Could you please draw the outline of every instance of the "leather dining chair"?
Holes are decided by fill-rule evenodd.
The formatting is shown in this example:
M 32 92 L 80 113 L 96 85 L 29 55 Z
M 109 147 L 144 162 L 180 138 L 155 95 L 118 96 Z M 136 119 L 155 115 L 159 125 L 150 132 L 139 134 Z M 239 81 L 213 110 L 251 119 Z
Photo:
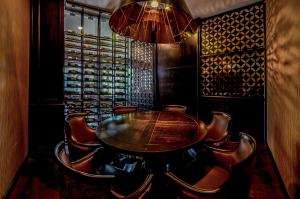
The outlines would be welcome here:
M 92 166 L 91 159 L 92 161 L 94 154 L 98 151 L 95 150 L 77 161 L 71 162 L 69 156 L 66 152 L 64 143 L 62 141 L 56 145 L 55 150 L 55 155 L 56 163 L 55 170 L 58 187 L 61 198 L 66 199 L 74 199 L 87 198 L 85 199 L 100 198 L 106 199 L 110 198 L 110 187 L 115 177 L 114 175 L 94 175 L 87 172 Z
M 222 112 L 217 111 L 213 111 L 212 113 L 213 117 L 210 123 L 211 124 L 206 125 L 207 133 L 204 139 L 204 143 L 211 146 L 218 147 L 223 147 L 226 143 L 226 147 L 229 139 L 229 134 L 228 127 L 231 120 L 231 116 L 229 114 Z M 186 152 L 183 156 L 184 167 L 194 162 L 199 156 L 199 147 L 197 148 L 192 148 L 186 151 Z M 230 145 L 229 143 L 228 146 Z
M 187 108 L 186 106 L 180 105 L 166 105 L 163 110 L 166 111 L 170 111 L 174 112 L 185 113 Z
M 227 197 L 226 193 L 227 189 L 226 188 L 230 182 L 231 172 L 220 165 L 216 164 L 209 167 L 205 167 L 196 165 L 200 167 L 194 169 L 188 168 L 184 171 L 179 171 L 180 175 L 176 174 L 172 171 L 165 172 L 165 175 L 172 185 L 173 189 L 177 191 L 176 195 L 181 196 L 178 198 L 187 198 L 194 199 L 209 198 L 211 199 L 222 198 L 222 196 Z
M 231 117 L 229 114 L 222 112 L 214 111 L 212 112 L 213 116 L 211 123 L 207 125 L 207 134 L 204 140 L 204 142 L 210 145 L 216 146 L 220 146 L 227 142 L 229 138 L 229 130 L 228 130 L 231 119 Z
M 121 180 L 123 177 L 123 171 L 108 164 L 110 161 L 105 154 L 104 148 L 98 148 L 85 156 L 75 161 L 70 161 L 69 156 L 66 151 L 64 143 L 60 142 L 55 146 L 56 170 L 55 168 L 58 186 L 61 198 L 70 199 L 95 199 L 99 198 L 101 199 L 122 198 L 133 199 L 137 198 L 141 199 L 147 195 L 151 189 L 153 174 L 148 174 L 144 175 L 139 182 L 141 184 L 135 184 L 128 189 L 128 185 L 125 190 L 119 190 L 117 184 L 120 186 L 120 182 L 128 184 L 133 184 Z
M 128 113 L 137 112 L 137 107 L 135 106 L 117 106 L 113 108 L 113 113 L 116 115 L 126 114 Z
M 212 152 L 214 158 L 220 163 L 224 166 L 230 168 L 234 167 L 234 169 L 236 169 L 240 167 L 249 161 L 251 162 L 255 154 L 255 153 L 257 146 L 256 140 L 253 137 L 246 133 L 240 132 L 239 137 L 240 135 L 240 140 L 238 143 L 237 147 L 233 149 L 227 149 L 217 148 L 212 146 L 204 145 L 207 148 Z
M 247 193 L 248 189 L 250 185 L 252 169 L 253 169 L 255 162 L 255 154 L 257 146 L 256 140 L 253 137 L 246 133 L 240 132 L 240 139 L 236 147 L 232 147 L 232 149 L 225 149 L 204 145 L 209 149 L 213 155 L 214 159 L 218 160 L 218 163 L 222 165 L 228 169 L 230 169 L 233 177 L 232 184 L 237 185 L 235 186 L 244 185 L 240 188 L 245 190 L 240 193 Z M 232 146 L 236 145 L 236 142 L 231 142 Z M 240 196 L 237 198 L 242 198 L 247 196 Z M 237 192 L 232 192 L 235 194 L 240 194 Z
M 249 135 L 245 133 L 240 133 L 240 141 L 237 147 L 233 150 L 226 150 L 207 146 L 210 151 L 210 157 L 205 160 L 208 161 L 215 162 L 207 171 L 199 180 L 194 180 L 191 182 L 187 182 L 183 177 L 181 178 L 175 174 L 171 172 L 166 172 L 165 174 L 170 180 L 176 184 L 180 191 L 180 195 L 184 198 L 232 198 L 228 196 L 234 195 L 234 191 L 231 190 L 238 184 L 241 189 L 242 185 L 246 186 L 246 184 L 240 183 L 240 180 L 244 178 L 245 174 L 251 175 L 251 168 L 255 154 L 256 148 L 256 142 L 254 138 Z
M 87 125 L 86 121 L 85 120 L 86 113 L 73 113 L 68 115 L 67 115 L 66 119 L 65 132 L 66 140 L 68 148 L 69 148 L 71 157 L 78 157 L 83 155 L 81 154 L 85 154 L 96 148 L 101 146 L 101 145 L 96 136 L 96 131 Z

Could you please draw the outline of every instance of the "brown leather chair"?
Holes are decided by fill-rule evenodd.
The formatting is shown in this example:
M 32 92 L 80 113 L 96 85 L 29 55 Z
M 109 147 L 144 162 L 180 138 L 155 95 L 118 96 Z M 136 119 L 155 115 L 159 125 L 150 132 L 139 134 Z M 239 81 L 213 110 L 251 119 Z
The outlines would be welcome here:
M 78 157 L 82 156 L 82 154 L 85 154 L 96 148 L 101 146 L 100 142 L 96 136 L 96 131 L 88 126 L 86 123 L 85 119 L 86 113 L 73 113 L 68 115 L 67 115 L 66 119 L 65 132 L 66 139 L 68 148 L 69 148 L 71 157 L 76 157 L 75 160 Z
M 116 115 L 124 114 L 128 113 L 137 112 L 137 107 L 135 106 L 117 106 L 113 108 L 113 113 Z
M 97 198 L 102 198 L 106 199 L 110 198 L 110 188 L 113 181 L 115 177 L 114 175 L 96 175 L 86 172 L 92 168 L 92 160 L 94 155 L 98 149 L 90 153 L 86 156 L 76 161 L 72 162 L 70 161 L 69 156 L 66 152 L 65 147 L 63 142 L 61 142 L 55 146 L 56 169 L 55 168 L 58 187 L 61 197 L 65 199 L 79 199 L 84 198 L 88 199 Z
M 237 171 L 241 170 L 250 165 L 255 155 L 255 153 L 257 145 L 256 140 L 251 136 L 246 133 L 241 132 L 239 135 L 240 135 L 240 140 L 237 147 L 233 150 L 229 149 L 223 149 L 205 145 L 208 149 L 210 149 L 213 155 L 214 159 L 215 159 L 221 164 L 228 169 L 232 170 Z
M 56 166 L 56 174 L 60 193 L 62 198 L 75 199 L 83 198 L 87 199 L 92 198 L 124 198 L 130 199 L 141 198 L 141 199 L 147 195 L 151 189 L 153 174 L 146 175 L 136 186 L 132 186 L 129 193 L 123 190 L 121 192 L 115 188 L 115 182 L 117 178 L 119 183 L 122 176 L 117 169 L 105 163 L 110 161 L 104 154 L 103 156 L 103 148 L 98 148 L 78 160 L 71 162 L 67 153 L 64 147 L 64 143 L 60 142 L 55 148 Z M 124 181 L 123 182 L 128 184 L 128 182 Z
M 230 190 L 225 187 L 229 186 L 230 189 L 234 183 L 238 182 L 245 173 L 252 174 L 246 168 L 251 166 L 252 161 L 256 150 L 256 142 L 254 138 L 244 133 L 240 133 L 240 140 L 239 144 L 236 149 L 232 150 L 226 150 L 207 146 L 211 151 L 211 157 L 215 162 L 206 173 L 200 180 L 193 181 L 192 183 L 187 182 L 181 178 L 180 178 L 171 172 L 166 172 L 165 175 L 174 182 L 180 189 L 180 195 L 185 198 L 232 198 L 228 196 L 233 194 Z M 240 184 L 239 187 L 245 186 L 245 184 Z M 206 161 L 209 161 L 209 157 Z
M 227 142 L 229 138 L 229 132 L 228 130 L 229 124 L 231 120 L 231 116 L 228 114 L 227 113 L 214 111 L 213 113 L 212 111 L 213 117 L 211 123 L 206 127 L 207 129 L 207 134 L 204 140 L 207 144 L 215 146 L 220 146 Z
M 226 187 L 230 181 L 231 172 L 222 167 L 218 165 L 213 166 L 205 169 L 206 171 L 204 175 L 198 175 L 200 176 L 196 181 L 195 179 L 191 180 L 185 178 L 185 174 L 182 175 L 183 177 L 178 176 L 172 172 L 166 172 L 165 175 L 172 181 L 174 186 L 174 190 L 177 190 L 180 197 L 178 198 L 189 198 L 193 199 L 210 198 L 222 198 L 223 194 L 226 198 Z M 193 175 L 194 179 L 198 172 L 187 175 Z M 198 168 L 201 170 L 202 168 Z
M 164 111 L 170 111 L 174 112 L 185 113 L 187 108 L 186 106 L 180 105 L 167 105 L 164 107 Z
M 232 198 L 244 198 L 248 197 L 248 192 L 250 187 L 251 179 L 251 174 L 253 169 L 255 165 L 255 153 L 257 145 L 255 139 L 251 136 L 245 133 L 240 133 L 240 140 L 236 147 L 236 142 L 229 142 L 232 146 L 230 150 L 228 146 L 226 149 L 222 149 L 209 146 L 207 146 L 211 151 L 213 155 L 214 159 L 218 161 L 218 163 L 222 165 L 231 171 L 232 175 L 231 186 L 234 187 L 240 187 L 239 190 L 230 189 L 230 194 Z

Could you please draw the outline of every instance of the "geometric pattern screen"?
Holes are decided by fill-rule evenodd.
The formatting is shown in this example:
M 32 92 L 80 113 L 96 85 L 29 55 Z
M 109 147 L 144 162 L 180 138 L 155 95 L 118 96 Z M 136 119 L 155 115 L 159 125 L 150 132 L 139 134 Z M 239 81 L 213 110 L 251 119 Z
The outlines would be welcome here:
M 154 91 L 153 82 L 154 81 L 153 76 L 154 71 L 153 70 L 154 66 L 153 59 L 153 44 L 137 41 L 131 41 L 131 56 L 132 60 L 131 64 L 132 68 L 132 105 L 137 106 L 138 110 L 142 111 L 151 110 L 153 107 L 153 101 L 154 97 L 153 92 Z
M 235 96 L 239 97 L 264 96 L 265 76 L 265 49 L 264 44 L 265 40 L 264 33 L 264 3 L 254 5 L 207 19 L 202 22 L 201 31 L 201 54 L 200 58 L 201 62 L 201 96 Z

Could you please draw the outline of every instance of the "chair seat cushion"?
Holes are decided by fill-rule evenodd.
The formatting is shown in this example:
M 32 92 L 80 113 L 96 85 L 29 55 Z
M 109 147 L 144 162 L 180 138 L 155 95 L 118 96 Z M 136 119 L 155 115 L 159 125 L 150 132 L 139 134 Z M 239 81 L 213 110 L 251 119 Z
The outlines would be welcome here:
M 230 177 L 230 173 L 226 170 L 218 166 L 214 166 L 213 168 L 209 170 L 209 171 L 204 177 L 193 185 L 193 186 L 198 188 L 212 190 L 220 188 L 224 185 L 229 178 Z

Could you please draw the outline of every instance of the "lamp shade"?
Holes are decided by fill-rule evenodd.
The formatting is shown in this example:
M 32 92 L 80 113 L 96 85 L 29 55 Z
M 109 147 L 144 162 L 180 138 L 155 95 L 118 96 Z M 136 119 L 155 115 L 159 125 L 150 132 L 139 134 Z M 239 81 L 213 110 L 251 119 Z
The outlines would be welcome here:
M 164 2 L 155 0 L 149 1 L 127 1 L 120 2 L 120 5 L 113 13 L 110 19 L 109 24 L 111 29 L 115 32 L 122 36 L 126 36 L 132 38 L 132 39 L 150 43 L 177 43 L 193 35 L 197 30 L 197 26 L 192 17 L 183 10 L 179 8 Z

